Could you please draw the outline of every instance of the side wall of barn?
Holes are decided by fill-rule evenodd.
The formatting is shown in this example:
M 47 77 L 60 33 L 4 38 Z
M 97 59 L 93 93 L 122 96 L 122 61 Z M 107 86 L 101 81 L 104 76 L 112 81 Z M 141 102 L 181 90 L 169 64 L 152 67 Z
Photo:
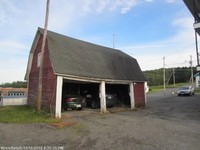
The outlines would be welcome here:
M 55 100 L 56 94 L 55 96 L 56 88 L 56 76 L 54 73 L 51 62 L 50 61 L 48 47 L 48 42 L 46 42 L 45 51 L 44 50 L 43 61 L 43 67 L 42 86 L 42 108 L 44 108 L 48 110 L 50 110 L 50 107 L 53 111 L 55 108 Z M 30 69 L 28 88 L 28 104 L 36 107 L 37 106 L 38 92 L 38 88 L 39 72 L 39 68 L 40 64 L 38 64 L 39 62 L 41 49 L 42 43 L 42 36 L 40 36 L 36 47 L 33 54 L 31 70 Z
M 137 82 L 136 84 L 135 82 L 134 89 L 134 93 L 135 103 L 135 107 L 144 107 L 145 105 L 145 97 L 146 99 L 145 94 L 145 90 L 144 85 L 145 87 L 144 82 Z

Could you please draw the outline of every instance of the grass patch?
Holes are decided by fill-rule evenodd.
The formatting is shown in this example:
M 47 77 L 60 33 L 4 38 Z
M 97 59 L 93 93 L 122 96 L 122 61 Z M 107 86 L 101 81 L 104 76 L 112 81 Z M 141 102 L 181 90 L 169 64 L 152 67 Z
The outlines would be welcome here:
M 29 106 L 7 106 L 5 107 L 0 107 L 0 122 L 3 123 L 52 123 L 57 122 L 59 121 L 53 118 L 48 114 L 44 112 L 36 112 L 36 111 L 33 107 Z
M 195 91 L 195 93 L 200 93 L 200 88 L 196 88 Z

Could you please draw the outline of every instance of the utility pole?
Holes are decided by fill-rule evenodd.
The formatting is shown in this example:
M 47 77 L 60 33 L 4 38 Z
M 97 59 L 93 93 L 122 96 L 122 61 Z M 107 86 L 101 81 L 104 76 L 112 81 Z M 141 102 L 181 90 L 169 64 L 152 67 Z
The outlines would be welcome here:
M 173 68 L 173 78 L 174 88 L 175 86 L 175 80 L 176 82 L 175 77 L 175 68 Z
M 45 21 L 44 30 L 42 42 L 41 52 L 41 56 L 39 70 L 39 75 L 38 88 L 38 92 L 37 107 L 37 111 L 39 112 L 41 111 L 42 103 L 42 85 L 43 69 L 43 58 L 45 47 L 46 42 L 47 30 L 48 23 L 49 9 L 50 0 L 47 0 L 46 7 L 46 12 Z
M 166 86 L 165 81 L 166 83 L 165 78 L 165 55 L 163 58 L 163 85 L 164 95 L 166 95 Z
M 190 61 L 191 73 L 191 81 L 193 86 L 193 81 L 194 83 L 193 78 L 193 70 L 192 59 L 192 55 L 190 55 Z

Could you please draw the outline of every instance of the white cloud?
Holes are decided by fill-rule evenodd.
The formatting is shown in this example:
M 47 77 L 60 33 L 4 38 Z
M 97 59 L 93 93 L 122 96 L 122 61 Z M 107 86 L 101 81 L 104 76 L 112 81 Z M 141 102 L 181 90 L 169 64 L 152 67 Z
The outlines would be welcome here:
M 133 1 L 129 0 L 126 0 L 123 7 L 121 8 L 121 12 L 122 14 L 127 13 L 130 9 L 131 11 L 132 7 L 136 6 L 137 2 L 136 0 L 131 0 Z
M 18 80 L 23 80 L 25 72 L 29 52 L 36 30 L 38 26 L 42 27 L 44 26 L 45 8 L 46 1 L 36 0 L 29 1 L 25 0 L 20 0 L 20 2 L 12 0 L 0 0 L 0 50 L 1 54 L 0 56 L 1 60 L 0 67 L 0 83 Z M 142 1 L 138 0 L 65 0 L 51 0 L 49 18 L 49 30 L 51 30 L 68 35 L 72 33 L 75 34 L 80 34 L 81 39 L 86 39 L 91 36 L 92 42 L 96 43 L 104 38 L 100 37 L 105 33 L 98 34 L 92 33 L 88 36 L 80 32 L 86 32 L 81 25 L 88 22 L 103 19 L 103 17 L 112 16 L 116 16 L 116 14 L 123 14 L 124 16 L 140 3 L 141 4 L 152 2 L 157 2 L 154 0 L 146 0 Z M 181 62 L 187 59 L 188 56 L 191 55 L 190 51 L 194 51 L 192 45 L 194 41 L 194 35 L 192 29 L 192 19 L 185 18 L 180 15 L 172 22 L 172 26 L 177 27 L 177 34 L 170 38 L 165 40 L 152 43 L 143 43 L 135 45 L 131 45 L 124 48 L 120 48 L 137 59 L 141 65 L 142 69 L 153 69 L 157 67 L 162 67 L 162 57 L 166 54 L 166 61 L 171 60 L 179 60 L 176 62 Z M 184 56 L 178 55 L 168 57 L 169 53 L 167 53 L 170 49 L 179 52 L 183 52 Z M 163 2 L 171 3 L 179 1 L 177 0 L 165 0 Z M 16 73 L 15 77 L 12 73 Z M 173 63 L 177 63 L 172 61 L 171 61 Z M 112 44 L 112 37 L 111 42 Z
M 180 2 L 180 0 L 165 0 L 166 3 L 173 3 Z
M 177 29 L 177 33 L 173 36 L 161 41 L 158 41 L 150 43 L 143 43 L 125 47 L 120 48 L 138 60 L 138 61 L 141 66 L 142 70 L 149 70 L 157 68 L 162 68 L 163 65 L 162 60 L 164 56 L 166 57 L 166 61 L 167 67 L 172 67 L 187 66 L 189 65 L 185 61 L 189 60 L 191 54 L 195 63 L 192 64 L 196 65 L 196 58 L 194 36 L 194 31 L 192 25 L 192 17 L 180 17 L 179 15 L 179 17 L 172 20 L 172 26 L 176 27 Z
M 49 23 L 49 29 L 52 30 L 70 32 L 73 27 L 73 29 L 75 28 L 80 25 L 80 24 L 85 22 L 92 17 L 94 19 L 92 20 L 98 19 L 101 15 L 104 16 L 104 15 L 108 16 L 117 12 L 124 14 L 128 12 L 134 7 L 138 4 L 138 0 L 70 0 L 67 2 L 64 0 L 59 0 L 59 3 L 57 0 L 53 0 L 50 4 Z
M 182 42 L 184 44 L 186 42 L 190 42 L 194 41 L 194 30 L 192 25 L 193 23 L 193 18 L 191 17 L 181 17 L 177 19 L 176 18 L 173 22 L 172 20 L 172 24 L 175 28 L 176 26 L 177 31 L 177 35 L 175 35 L 175 36 L 171 38 L 171 41 L 178 42 Z
M 23 51 L 29 48 L 23 44 L 25 43 L 20 43 L 16 41 L 11 41 L 5 40 L 7 41 L 0 41 L 0 53 L 15 53 L 13 54 L 17 53 L 22 52 L 23 49 Z
M 10 23 L 12 20 L 12 15 L 14 14 L 18 14 L 19 12 L 19 11 L 11 1 L 5 0 L 1 0 L 0 3 L 0 26 L 2 26 L 7 23 Z
M 0 63 L 0 83 L 3 83 L 17 81 L 23 81 L 24 79 L 26 67 L 27 59 L 20 59 L 16 57 L 9 57 L 5 60 L 7 62 L 3 63 Z
M 150 2 L 154 2 L 154 0 L 145 0 L 143 1 Z
M 114 11 L 119 10 L 121 14 L 124 14 L 128 12 L 129 11 L 139 3 L 138 0 L 113 0 L 115 1 L 111 0 L 110 1 L 108 4 L 108 8 L 111 12 Z
M 180 2 L 180 0 L 163 0 L 164 2 L 169 3 L 173 3 Z M 155 0 L 143 0 L 146 2 L 155 2 Z
M 190 47 L 183 49 L 185 50 L 176 51 L 173 53 L 169 53 L 167 52 L 167 48 L 162 48 L 163 54 L 159 53 L 158 54 L 155 52 L 147 55 L 143 54 L 137 55 L 132 55 L 132 57 L 136 58 L 138 62 L 139 63 L 142 70 L 151 70 L 156 69 L 163 68 L 163 57 L 165 57 L 165 66 L 166 68 L 181 67 L 185 66 L 189 67 L 190 56 L 192 55 L 193 61 L 193 66 L 196 66 L 196 58 L 195 51 L 190 49 L 194 47 L 194 46 L 191 45 Z

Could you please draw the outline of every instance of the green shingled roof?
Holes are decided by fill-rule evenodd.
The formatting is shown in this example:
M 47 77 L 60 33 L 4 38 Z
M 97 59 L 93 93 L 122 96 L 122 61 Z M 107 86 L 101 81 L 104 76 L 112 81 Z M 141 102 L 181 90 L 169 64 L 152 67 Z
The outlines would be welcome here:
M 137 60 L 119 50 L 113 49 L 106 47 L 101 46 L 87 42 L 68 37 L 54 32 L 48 31 L 47 34 L 48 50 L 49 48 L 50 59 L 52 63 L 55 74 L 62 74 L 67 76 L 71 75 L 72 76 L 77 76 L 89 78 L 107 79 L 116 80 L 123 80 L 142 81 L 146 81 L 146 78 L 142 72 L 137 62 Z M 43 33 L 43 30 L 39 28 L 40 33 Z

